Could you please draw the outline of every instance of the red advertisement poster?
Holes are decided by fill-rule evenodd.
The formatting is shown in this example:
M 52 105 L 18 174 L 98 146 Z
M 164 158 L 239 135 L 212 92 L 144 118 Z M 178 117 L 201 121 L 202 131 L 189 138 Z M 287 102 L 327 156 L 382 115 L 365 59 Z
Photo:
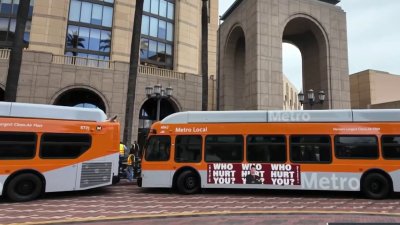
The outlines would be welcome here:
M 300 170 L 300 166 L 293 164 L 249 164 L 227 163 L 213 163 L 208 165 L 207 173 L 208 183 L 211 184 L 257 184 L 280 185 L 284 186 L 293 185 L 301 185 Z

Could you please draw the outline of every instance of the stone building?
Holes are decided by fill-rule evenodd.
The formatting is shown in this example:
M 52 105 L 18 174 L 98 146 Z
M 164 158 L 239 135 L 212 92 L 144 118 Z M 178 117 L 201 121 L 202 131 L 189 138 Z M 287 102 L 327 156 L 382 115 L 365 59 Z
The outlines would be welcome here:
M 391 108 L 400 108 L 400 96 L 399 92 L 400 82 L 400 76 L 381 71 L 371 70 L 366 70 L 350 75 L 351 104 L 353 109 L 363 109 L 372 108 L 376 109 Z
M 282 100 L 284 96 L 282 86 L 282 42 L 288 42 L 298 47 L 302 55 L 303 81 L 303 90 L 323 90 L 326 94 L 326 102 L 322 105 L 317 105 L 313 108 L 319 109 L 323 108 L 328 109 L 350 108 L 350 93 L 348 72 L 347 36 L 345 12 L 337 4 L 338 0 L 237 0 L 222 17 L 224 21 L 220 27 L 219 55 L 220 65 L 220 87 L 219 94 L 221 103 L 219 107 L 223 110 L 236 109 L 282 109 Z
M 284 74 L 283 76 L 283 110 L 300 110 L 301 108 L 301 104 L 299 103 L 298 96 L 299 91 L 296 88 L 293 83 L 292 84 Z
M 26 28 L 25 39 L 27 47 L 24 51 L 17 96 L 17 102 L 39 103 L 61 105 L 91 107 L 99 107 L 110 116 L 117 115 L 123 126 L 124 120 L 131 41 L 135 4 L 134 0 L 31 0 L 30 18 Z M 182 0 L 145 0 L 142 20 L 141 62 L 137 81 L 134 111 L 133 140 L 140 136 L 156 118 L 156 99 L 146 97 L 145 87 L 160 84 L 164 87 L 173 87 L 173 96 L 161 100 L 160 119 L 174 112 L 201 109 L 201 9 L 202 1 Z M 0 47 L 4 48 L 0 52 L 0 98 L 4 93 L 8 68 L 9 48 L 12 44 L 15 27 L 16 12 L 19 1 L 15 0 L 0 1 Z M 209 57 L 210 94 L 209 109 L 215 109 L 215 94 L 214 90 L 217 64 L 216 55 L 218 20 L 218 1 L 212 0 L 209 6 Z

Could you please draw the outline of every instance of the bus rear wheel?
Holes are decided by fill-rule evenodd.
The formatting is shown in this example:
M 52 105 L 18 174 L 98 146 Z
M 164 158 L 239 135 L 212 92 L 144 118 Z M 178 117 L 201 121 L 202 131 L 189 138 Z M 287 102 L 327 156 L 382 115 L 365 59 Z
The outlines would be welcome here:
M 6 188 L 6 194 L 9 199 L 16 202 L 29 201 L 35 199 L 42 193 L 42 189 L 43 185 L 42 180 L 36 175 L 29 173 L 23 173 L 25 174 L 20 174 L 14 177 L 8 184 Z
M 186 170 L 179 175 L 177 179 L 177 188 L 180 194 L 192 194 L 197 193 L 200 189 L 200 180 L 197 175 L 193 172 L 188 170 Z
M 379 173 L 373 173 L 366 175 L 366 176 L 363 181 L 362 186 L 363 193 L 364 193 L 366 197 L 373 199 L 381 199 L 385 198 L 389 195 L 391 191 L 390 182 L 385 176 Z

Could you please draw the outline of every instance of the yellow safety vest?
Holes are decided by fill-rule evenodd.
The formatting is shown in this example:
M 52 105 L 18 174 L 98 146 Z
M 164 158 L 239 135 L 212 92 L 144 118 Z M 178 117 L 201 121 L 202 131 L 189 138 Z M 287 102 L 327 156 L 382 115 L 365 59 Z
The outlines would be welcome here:
M 121 156 L 124 156 L 125 154 L 125 149 L 124 144 L 120 144 L 120 147 L 119 152 Z
M 133 165 L 133 164 L 135 160 L 133 153 L 132 155 L 131 153 L 128 157 L 127 161 L 127 165 L 129 166 Z

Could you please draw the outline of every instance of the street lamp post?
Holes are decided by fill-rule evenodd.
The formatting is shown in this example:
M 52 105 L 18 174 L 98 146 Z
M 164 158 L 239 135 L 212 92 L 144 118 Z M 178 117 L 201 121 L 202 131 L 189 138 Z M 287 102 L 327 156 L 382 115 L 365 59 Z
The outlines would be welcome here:
M 313 105 L 316 104 L 323 104 L 325 100 L 325 94 L 322 90 L 318 92 L 318 101 L 316 101 L 313 89 L 311 89 L 307 91 L 307 101 L 305 101 L 305 97 L 303 92 L 301 90 L 300 93 L 298 95 L 299 103 L 300 101 L 301 105 L 305 104 L 309 104 L 311 109 L 312 109 Z
M 160 119 L 160 103 L 162 99 L 167 99 L 171 97 L 172 95 L 173 88 L 172 87 L 168 87 L 164 89 L 163 90 L 162 85 L 158 84 L 157 84 L 153 87 L 149 86 L 145 88 L 147 98 L 156 98 L 157 102 L 157 106 L 156 121 L 159 121 Z

